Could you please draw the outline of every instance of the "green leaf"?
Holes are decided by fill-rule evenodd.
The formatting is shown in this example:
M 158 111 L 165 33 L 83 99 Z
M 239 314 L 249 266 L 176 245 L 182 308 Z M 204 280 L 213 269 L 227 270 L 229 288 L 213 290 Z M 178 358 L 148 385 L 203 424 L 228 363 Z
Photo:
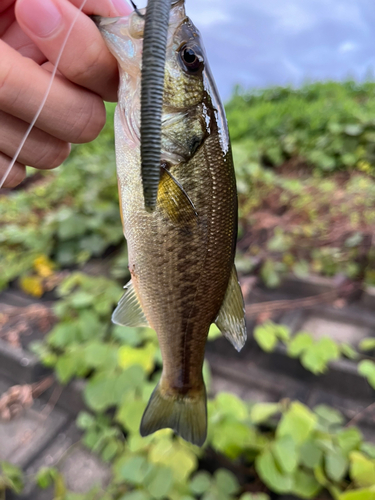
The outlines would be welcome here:
M 216 450 L 221 452 L 233 460 L 238 457 L 246 446 L 250 446 L 256 442 L 256 432 L 244 423 L 239 422 L 235 419 L 230 419 L 228 418 L 216 425 L 212 421 L 211 426 L 212 440 L 212 445 Z
M 189 487 L 192 492 L 192 493 L 200 495 L 208 491 L 211 486 L 212 482 L 211 477 L 208 472 L 203 471 L 197 473 L 190 482 Z
M 120 500 L 151 500 L 152 498 L 149 494 L 143 491 L 133 491 L 131 492 L 126 494 L 119 499 Z
M 79 335 L 79 328 L 77 322 L 68 321 L 70 322 L 63 322 L 59 323 L 53 328 L 48 336 L 48 343 L 52 346 L 58 348 L 62 348 L 67 346 L 77 340 Z
M 124 397 L 124 401 L 116 414 L 116 420 L 122 424 L 126 429 L 132 432 L 138 431 L 142 416 L 144 412 L 145 408 L 145 403 L 140 399 L 134 400 L 133 397 Z
M 65 498 L 65 496 L 67 492 L 64 478 L 60 472 L 56 471 L 56 473 L 54 479 L 54 499 L 59 500 Z
M 114 404 L 113 391 L 114 377 L 109 378 L 104 374 L 99 374 L 96 376 L 91 378 L 87 384 L 84 390 L 84 397 L 87 404 L 90 408 L 96 411 L 103 411 L 108 408 Z
M 317 417 L 305 406 L 298 402 L 293 402 L 283 416 L 277 430 L 277 437 L 290 436 L 294 439 L 295 443 L 300 444 L 307 440 L 314 428 L 317 422 Z
M 358 352 L 349 344 L 345 343 L 343 343 L 340 345 L 340 349 L 342 353 L 346 358 L 351 359 L 357 359 L 359 356 Z
M 334 451 L 325 453 L 325 465 L 327 476 L 332 480 L 338 482 L 342 480 L 346 474 L 349 465 L 349 461 L 339 448 Z
M 239 421 L 246 419 L 248 412 L 246 405 L 240 398 L 233 394 L 224 392 L 220 392 L 216 397 L 216 404 L 222 416 L 230 416 L 234 417 Z
M 295 442 L 291 436 L 286 435 L 274 441 L 273 450 L 274 456 L 276 459 L 280 469 L 288 474 L 294 472 L 297 466 L 298 462 L 298 453 Z
M 255 463 L 257 472 L 264 483 L 273 491 L 277 493 L 288 493 L 292 490 L 294 481 L 293 480 L 293 476 L 289 474 L 285 474 L 280 471 L 276 464 L 272 453 L 270 449 L 266 449 L 258 456 Z
M 315 478 L 321 486 L 328 487 L 330 483 L 326 477 L 324 470 L 322 465 L 319 465 L 314 468 L 314 474 Z
M 134 348 L 130 346 L 124 346 L 119 349 L 118 354 L 118 358 L 119 366 L 125 369 L 137 364 L 141 366 L 147 373 L 151 373 L 154 368 L 154 359 L 156 351 L 156 347 L 151 341 L 147 345 L 141 348 Z
M 144 329 L 127 327 L 116 325 L 114 325 L 112 329 L 112 334 L 114 338 L 125 344 L 135 347 L 141 343 L 143 339 L 141 332 Z
M 209 341 L 213 341 L 222 336 L 222 334 L 218 327 L 213 323 L 210 327 L 208 338 Z
M 293 269 L 293 273 L 298 277 L 302 279 L 308 277 L 309 275 L 310 268 L 309 264 L 306 260 L 302 260 L 294 264 Z
M 350 454 L 350 475 L 353 481 L 359 486 L 364 487 L 371 486 L 375 485 L 375 461 L 371 460 L 366 457 L 360 452 L 355 451 Z
M 266 261 L 263 265 L 261 271 L 261 276 L 263 280 L 267 287 L 272 288 L 274 288 L 280 285 L 281 280 L 279 275 L 276 269 L 275 263 L 271 260 L 266 260 Z
M 205 385 L 207 393 L 210 393 L 211 391 L 212 376 L 210 366 L 208 361 L 206 360 L 204 360 L 202 371 L 203 378 Z
M 353 123 L 345 126 L 344 131 L 347 135 L 353 136 L 357 136 L 363 133 L 363 127 L 361 124 L 357 123 Z
M 41 489 L 46 489 L 51 486 L 55 479 L 58 473 L 57 469 L 53 468 L 46 467 L 42 467 L 38 472 L 36 476 L 36 481 L 38 485 Z
M 115 472 L 117 477 L 121 480 L 133 485 L 142 485 L 146 476 L 152 468 L 153 466 L 147 463 L 147 461 L 144 457 L 135 455 L 130 458 L 125 457 L 119 460 L 115 465 Z
M 114 346 L 97 341 L 92 341 L 87 344 L 83 349 L 84 360 L 87 366 L 91 368 L 97 368 L 109 366 L 114 366 L 117 361 L 117 350 Z
M 278 343 L 278 339 L 276 335 L 276 332 L 274 328 L 272 323 L 268 322 L 258 326 L 254 330 L 254 337 L 258 344 L 264 351 L 269 352 L 273 351 Z
M 197 455 L 179 441 L 174 442 L 169 438 L 159 439 L 152 448 L 149 453 L 149 460 L 154 463 L 164 465 L 173 470 L 174 480 L 180 483 L 184 483 L 190 475 L 197 467 Z
M 85 291 L 83 291 L 79 290 L 79 291 L 73 293 L 70 298 L 70 302 L 74 308 L 79 309 L 85 308 L 88 307 L 92 305 L 95 299 L 94 295 Z
M 126 398 L 128 392 L 137 388 L 141 387 L 145 380 L 145 376 L 144 372 L 140 366 L 136 365 L 130 368 L 119 375 L 116 373 L 99 372 L 95 375 L 91 377 L 84 390 L 84 397 L 87 404 L 90 408 L 96 411 L 103 411 L 112 406 L 123 404 Z
M 214 491 L 210 491 L 205 493 L 202 498 L 202 500 L 229 500 L 228 499 L 225 495 L 224 498 L 225 499 L 221 498 L 219 499 L 218 497 L 219 493 L 215 488 Z
M 319 465 L 320 465 L 323 457 L 323 451 L 321 450 L 316 442 L 312 440 L 308 440 L 303 443 L 300 449 L 300 460 L 302 464 L 309 468 L 313 469 Z
M 322 487 L 317 481 L 313 475 L 308 473 L 301 470 L 296 470 L 294 477 L 293 493 L 301 498 L 315 499 L 320 491 L 322 490 Z
M 173 474 L 170 468 L 163 467 L 155 467 L 150 470 L 145 478 L 144 483 L 149 493 L 156 499 L 160 499 L 166 496 L 172 487 L 173 483 Z
M 107 462 L 111 461 L 115 457 L 119 450 L 119 444 L 114 438 L 107 443 L 101 454 L 103 461 Z
M 346 429 L 341 430 L 337 435 L 337 440 L 338 444 L 345 455 L 347 456 L 351 451 L 358 450 L 362 442 L 362 434 L 356 427 L 351 427 Z
M 270 496 L 265 493 L 244 493 L 240 498 L 239 500 L 270 500 Z
M 292 357 L 297 357 L 301 355 L 305 350 L 312 346 L 313 342 L 312 336 L 308 333 L 304 332 L 300 332 L 295 335 L 290 342 L 288 346 L 288 355 Z
M 338 345 L 331 339 L 327 337 L 323 337 L 319 341 L 303 352 L 302 356 L 301 361 L 304 367 L 316 374 L 322 373 L 326 370 L 328 362 L 339 358 L 339 354 L 340 354 Z
M 15 493 L 19 494 L 23 491 L 24 485 L 23 478 L 23 474 L 22 470 L 18 467 L 8 462 L 2 461 L 0 463 L 0 472 L 1 470 L 0 479 L 0 494 L 3 486 L 12 489 Z
M 250 413 L 250 418 L 253 423 L 257 424 L 262 423 L 268 420 L 268 419 L 281 411 L 281 405 L 278 403 L 257 403 L 252 406 Z
M 371 488 L 360 489 L 355 491 L 350 491 L 342 493 L 339 497 L 338 500 L 375 500 L 375 487 Z
M 368 337 L 370 338 L 365 338 L 360 341 L 359 345 L 359 349 L 363 351 L 370 351 L 375 349 L 375 338 L 373 337 Z
M 328 424 L 330 426 L 336 426 L 342 424 L 345 420 L 342 414 L 337 410 L 331 407 L 324 405 L 319 405 L 314 408 L 314 412 L 324 424 Z
M 86 230 L 85 219 L 81 216 L 74 213 L 72 209 L 65 208 L 60 210 L 59 217 L 58 236 L 60 240 L 67 240 L 72 239 L 83 234 Z
M 81 429 L 87 429 L 93 425 L 94 425 L 95 421 L 95 420 L 94 416 L 86 412 L 82 411 L 78 415 L 76 422 L 77 427 Z
M 228 470 L 224 469 L 218 469 L 214 474 L 214 479 L 216 483 L 218 490 L 223 492 L 229 495 L 234 494 L 238 491 L 239 485 L 236 477 L 233 473 Z
M 107 328 L 107 323 L 101 323 L 100 318 L 96 312 L 90 309 L 91 310 L 81 310 L 79 313 L 78 325 L 80 332 L 80 341 L 92 340 L 95 341 L 103 337 Z M 102 344 L 103 348 L 105 345 L 103 342 Z
M 59 381 L 64 384 L 68 383 L 76 373 L 78 368 L 77 363 L 77 356 L 71 353 L 67 353 L 67 354 L 59 356 L 57 361 L 55 369 L 56 369 L 56 374 Z
M 268 249 L 272 252 L 286 252 L 290 247 L 289 239 L 287 237 L 284 233 L 277 228 L 276 227 L 274 236 L 268 241 L 267 245 Z
M 284 343 L 288 343 L 289 340 L 291 335 L 290 329 L 285 325 L 279 324 L 274 324 L 275 333 L 278 339 L 284 342 Z
M 362 443 L 359 450 L 365 453 L 371 458 L 375 459 L 375 445 L 371 443 Z
M 367 360 L 362 360 L 358 365 L 358 372 L 365 377 L 366 377 L 370 385 L 375 389 L 375 364 L 373 361 Z

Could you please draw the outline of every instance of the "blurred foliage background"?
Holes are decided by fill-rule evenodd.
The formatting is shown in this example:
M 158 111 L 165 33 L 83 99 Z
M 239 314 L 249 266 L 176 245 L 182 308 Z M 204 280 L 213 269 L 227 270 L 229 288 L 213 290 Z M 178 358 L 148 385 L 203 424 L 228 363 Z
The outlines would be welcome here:
M 70 500 L 143 500 L 158 499 L 185 500 L 267 500 L 277 493 L 292 493 L 301 498 L 334 498 L 338 500 L 375 500 L 375 447 L 364 441 L 359 429 L 344 426 L 343 417 L 336 411 L 323 405 L 312 410 L 298 402 L 256 403 L 243 402 L 232 394 L 221 393 L 209 402 L 209 437 L 203 451 L 186 443 L 166 430 L 146 438 L 139 437 L 139 423 L 146 404 L 160 374 L 161 360 L 156 337 L 151 330 L 112 326 L 109 319 L 128 279 L 127 259 L 119 212 L 113 138 L 113 106 L 109 104 L 107 126 L 95 142 L 74 148 L 68 161 L 55 172 L 31 172 L 23 187 L 0 196 L 0 290 L 12 285 L 33 296 L 53 299 L 56 324 L 46 338 L 32 346 L 44 364 L 52 368 L 63 385 L 78 376 L 86 380 L 84 395 L 88 411 L 79 415 L 77 424 L 84 432 L 83 443 L 113 465 L 113 481 L 106 491 L 96 488 L 86 496 L 69 493 L 57 468 L 42 469 L 35 479 L 42 489 L 55 484 L 55 497 Z M 276 88 L 247 92 L 237 88 L 226 108 L 235 159 L 240 205 L 240 221 L 237 263 L 240 272 L 257 274 L 268 287 L 276 287 L 285 274 L 340 276 L 369 285 L 375 285 L 373 237 L 375 226 L 375 83 L 313 83 L 298 89 Z M 305 368 L 316 374 L 326 370 L 330 361 L 341 356 L 357 359 L 359 354 L 350 346 L 325 341 L 316 343 L 303 331 L 292 339 L 289 330 L 269 323 L 258 328 L 254 336 L 264 350 L 270 351 L 280 342 L 285 344 L 291 357 L 299 357 Z M 12 465 L 1 464 L 0 488 L 22 489 L 22 475 Z M 360 361 L 359 370 L 375 387 L 375 364 L 369 359 Z M 205 366 L 206 383 L 210 385 L 209 366 Z M 375 348 L 369 339 L 363 350 Z

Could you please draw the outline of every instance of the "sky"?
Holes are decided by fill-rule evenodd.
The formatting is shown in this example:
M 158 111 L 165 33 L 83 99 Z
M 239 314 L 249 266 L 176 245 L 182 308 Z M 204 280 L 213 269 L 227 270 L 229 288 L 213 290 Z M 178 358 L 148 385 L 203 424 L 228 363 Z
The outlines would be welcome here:
M 211 68 L 223 99 L 228 99 L 235 85 L 239 84 L 245 88 L 264 87 L 270 85 L 299 85 L 304 82 L 331 79 L 338 80 L 348 78 L 363 79 L 375 69 L 375 8 L 372 0 L 186 0 L 187 13 L 202 34 Z M 147 0 L 141 0 L 137 3 L 141 8 L 147 4 Z

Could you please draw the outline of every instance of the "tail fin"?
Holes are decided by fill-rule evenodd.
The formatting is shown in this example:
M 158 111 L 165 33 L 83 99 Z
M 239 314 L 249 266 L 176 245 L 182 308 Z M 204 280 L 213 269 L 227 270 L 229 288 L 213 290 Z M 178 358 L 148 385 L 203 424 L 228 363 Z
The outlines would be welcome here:
M 195 390 L 193 395 L 188 393 L 185 395 L 167 396 L 162 394 L 159 383 L 154 390 L 142 418 L 140 432 L 143 437 L 153 433 L 158 430 L 165 428 L 171 428 L 184 439 L 198 446 L 202 446 L 205 441 L 207 433 L 207 416 L 206 393 L 203 383 L 202 390 L 198 395 Z

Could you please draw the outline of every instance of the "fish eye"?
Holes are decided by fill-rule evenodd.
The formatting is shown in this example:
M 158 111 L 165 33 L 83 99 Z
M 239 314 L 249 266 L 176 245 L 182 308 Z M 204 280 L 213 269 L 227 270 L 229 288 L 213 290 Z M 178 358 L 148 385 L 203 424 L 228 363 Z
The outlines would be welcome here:
M 196 52 L 193 48 L 184 46 L 180 51 L 180 56 L 184 66 L 190 72 L 198 72 L 202 68 L 203 64 L 203 59 L 201 55 Z

